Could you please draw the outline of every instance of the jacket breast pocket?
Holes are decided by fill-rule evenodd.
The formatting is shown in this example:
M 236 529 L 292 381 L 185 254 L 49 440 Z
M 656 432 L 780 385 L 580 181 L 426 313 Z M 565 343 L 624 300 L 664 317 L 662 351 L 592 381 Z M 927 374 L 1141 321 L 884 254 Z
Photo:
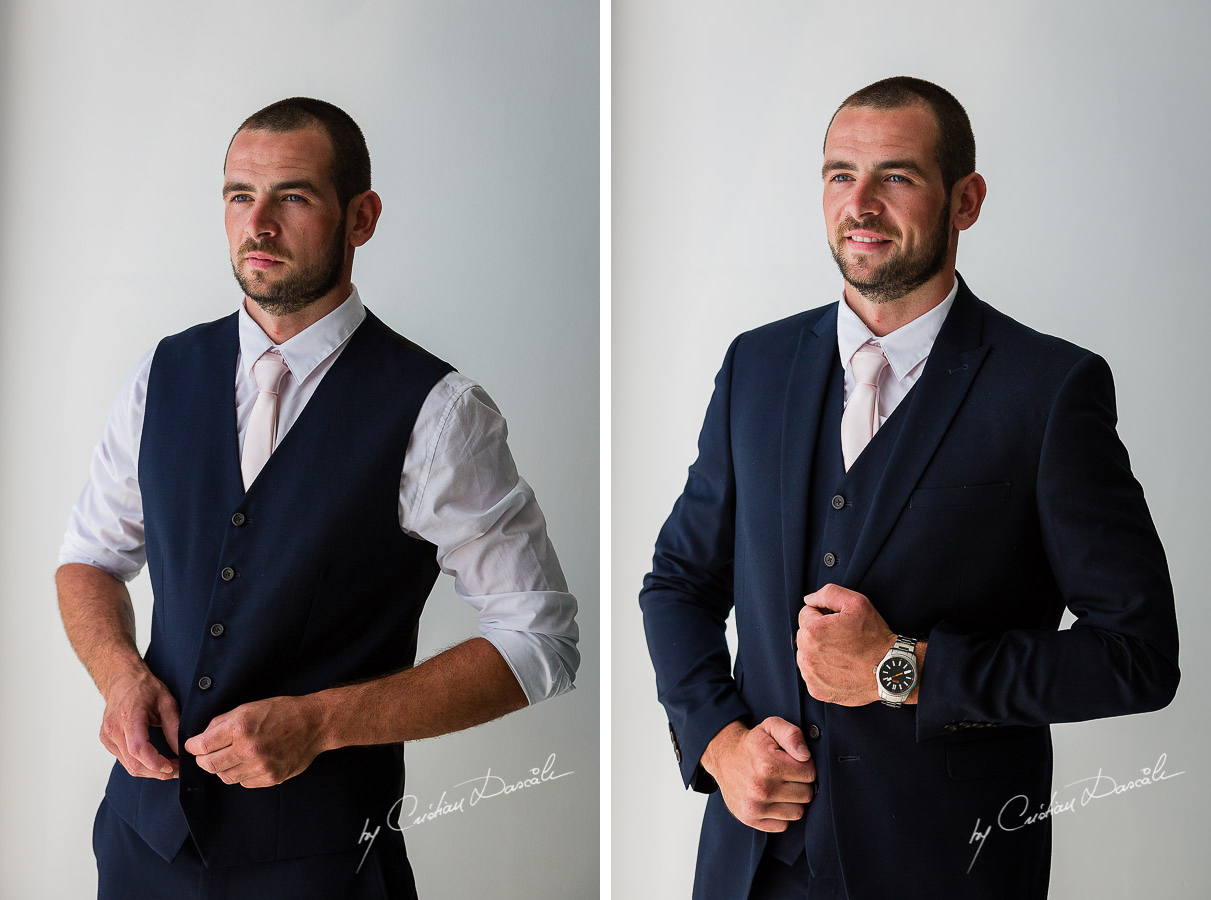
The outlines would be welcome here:
M 917 489 L 911 494 L 910 508 L 953 508 L 983 506 L 1009 503 L 1011 483 L 1004 482 L 1000 483 Z
M 973 780 L 1027 772 L 1046 766 L 1050 758 L 1050 741 L 1046 728 L 1034 732 L 1020 733 L 1007 737 L 982 738 L 978 740 L 952 742 L 946 746 L 947 767 L 949 776 L 955 780 Z

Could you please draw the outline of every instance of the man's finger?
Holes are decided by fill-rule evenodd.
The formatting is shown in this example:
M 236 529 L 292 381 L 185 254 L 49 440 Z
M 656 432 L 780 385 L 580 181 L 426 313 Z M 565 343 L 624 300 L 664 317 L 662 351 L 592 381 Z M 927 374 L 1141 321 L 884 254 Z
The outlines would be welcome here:
M 132 719 L 127 725 L 125 738 L 128 754 L 149 772 L 161 778 L 170 777 L 176 772 L 172 763 L 161 755 L 150 742 L 147 719 L 141 716 Z
M 204 731 L 188 739 L 185 744 L 186 751 L 196 756 L 202 756 L 231 745 L 231 734 L 222 716 L 212 719 Z
M 804 605 L 801 609 L 799 615 L 799 624 L 802 626 L 809 622 L 835 613 L 835 610 L 823 604 L 823 601 L 818 600 L 815 594 L 811 594 L 804 597 Z
M 178 737 L 179 723 L 180 719 L 178 706 L 174 698 L 166 692 L 161 695 L 158 705 L 158 711 L 165 739 L 172 751 L 179 754 Z
M 207 754 L 197 756 L 196 760 L 199 766 L 205 770 L 214 774 L 220 774 L 237 766 L 245 761 L 237 752 L 234 747 L 229 746 Z
M 777 745 L 798 761 L 805 762 L 810 759 L 811 755 L 801 730 L 793 724 L 779 717 L 769 717 L 761 723 L 759 727 L 772 737 Z

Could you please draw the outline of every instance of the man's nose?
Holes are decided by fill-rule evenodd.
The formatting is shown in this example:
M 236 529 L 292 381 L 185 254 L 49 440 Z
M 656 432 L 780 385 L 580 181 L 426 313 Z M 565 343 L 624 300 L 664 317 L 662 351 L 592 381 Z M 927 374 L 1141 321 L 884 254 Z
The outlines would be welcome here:
M 867 217 L 877 215 L 882 211 L 883 207 L 878 183 L 872 179 L 861 177 L 856 180 L 849 196 L 849 212 L 852 218 L 859 221 Z
M 253 203 L 246 220 L 245 229 L 247 235 L 255 239 L 267 236 L 274 236 L 277 232 L 277 224 L 269 202 L 258 200 Z

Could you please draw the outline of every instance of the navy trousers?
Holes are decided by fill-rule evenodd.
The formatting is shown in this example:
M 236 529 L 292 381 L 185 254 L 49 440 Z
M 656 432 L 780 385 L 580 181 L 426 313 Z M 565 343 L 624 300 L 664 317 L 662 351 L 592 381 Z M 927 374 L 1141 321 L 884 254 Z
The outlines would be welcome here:
M 353 850 L 326 855 L 247 865 L 211 868 L 204 865 L 191 837 L 170 864 L 157 854 L 103 800 L 96 816 L 93 834 L 93 846 L 98 868 L 98 900 L 311 900 L 416 900 L 416 889 L 411 868 L 397 834 L 379 835 L 368 852 L 365 844 Z

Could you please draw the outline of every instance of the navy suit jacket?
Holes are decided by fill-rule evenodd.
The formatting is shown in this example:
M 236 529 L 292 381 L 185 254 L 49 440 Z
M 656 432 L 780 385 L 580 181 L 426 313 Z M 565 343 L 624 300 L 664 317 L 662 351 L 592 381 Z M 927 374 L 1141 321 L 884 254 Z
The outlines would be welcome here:
M 661 701 L 667 712 L 683 780 L 696 790 L 711 792 L 701 834 L 695 897 L 744 898 L 768 838 L 733 819 L 699 760 L 709 741 L 731 720 L 755 724 L 774 714 L 820 734 L 808 743 L 831 802 L 809 804 L 805 816 L 833 816 L 838 863 L 850 896 L 1045 897 L 1050 859 L 1049 821 L 990 834 L 974 863 L 973 829 L 987 826 L 1013 797 L 1036 811 L 1051 799 L 1050 724 L 1154 710 L 1172 700 L 1179 678 L 1173 596 L 1164 553 L 1118 434 L 1111 373 L 1103 359 L 1067 342 L 1032 331 L 977 299 L 960 279 L 958 294 L 913 393 L 861 533 L 847 562 L 830 572 L 829 580 L 867 595 L 893 631 L 929 640 L 916 706 L 845 708 L 802 696 L 793 633 L 805 591 L 809 482 L 825 384 L 838 361 L 835 303 L 756 329 L 734 340 L 719 373 L 685 488 L 662 530 L 640 600 Z M 734 668 L 725 642 L 725 621 L 734 607 L 738 650 Z M 1065 606 L 1077 617 L 1071 629 L 1057 630 Z

